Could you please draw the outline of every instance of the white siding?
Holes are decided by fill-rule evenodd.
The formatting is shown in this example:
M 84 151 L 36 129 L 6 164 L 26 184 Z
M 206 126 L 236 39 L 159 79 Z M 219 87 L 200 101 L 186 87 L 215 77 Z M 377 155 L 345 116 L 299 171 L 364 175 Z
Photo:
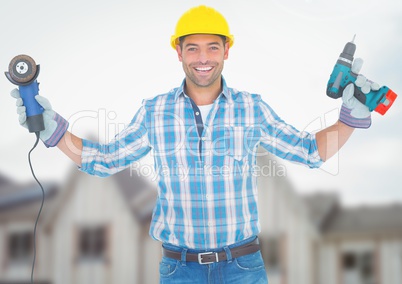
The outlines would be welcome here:
M 398 284 L 402 283 L 402 240 L 391 241 L 383 242 L 380 247 L 381 247 L 380 251 L 381 259 L 381 265 L 380 270 L 381 268 L 382 283 L 393 284 Z
M 105 283 L 136 283 L 136 276 L 139 272 L 136 251 L 136 247 L 139 242 L 140 229 L 136 223 L 129 209 L 126 201 L 122 198 L 121 194 L 117 189 L 113 179 L 103 179 L 87 176 L 80 175 L 73 194 L 67 202 L 58 218 L 54 223 L 54 239 L 55 245 L 54 249 L 55 267 L 53 275 L 56 284 Z M 82 225 L 103 224 L 109 226 L 110 232 L 109 242 L 110 252 L 107 263 L 88 263 L 77 261 L 75 253 L 77 229 Z
M 314 275 L 314 254 L 313 245 L 318 235 L 309 218 L 304 204 L 299 196 L 294 190 L 289 181 L 288 177 L 283 175 L 284 166 L 275 160 L 270 160 L 271 157 L 266 155 L 259 158 L 258 163 L 260 166 L 267 165 L 270 167 L 269 175 L 262 175 L 258 177 L 259 197 L 259 210 L 262 230 L 260 236 L 276 236 L 282 239 L 282 257 L 284 262 L 280 272 L 274 271 L 271 276 L 268 266 L 268 277 L 271 284 L 281 283 L 294 284 L 309 284 L 313 283 Z

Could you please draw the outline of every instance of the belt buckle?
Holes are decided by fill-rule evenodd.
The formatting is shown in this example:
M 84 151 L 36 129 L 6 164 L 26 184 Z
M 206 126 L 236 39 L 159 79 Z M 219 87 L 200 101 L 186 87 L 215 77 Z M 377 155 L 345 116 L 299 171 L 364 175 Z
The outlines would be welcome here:
M 199 253 L 198 256 L 198 263 L 202 265 L 210 264 L 216 262 L 220 261 L 219 260 L 218 254 L 217 252 L 213 253 L 215 252 L 206 252 L 204 253 Z M 209 254 L 211 255 L 215 254 L 215 257 L 216 261 L 204 262 L 202 262 L 202 256 L 207 255 Z

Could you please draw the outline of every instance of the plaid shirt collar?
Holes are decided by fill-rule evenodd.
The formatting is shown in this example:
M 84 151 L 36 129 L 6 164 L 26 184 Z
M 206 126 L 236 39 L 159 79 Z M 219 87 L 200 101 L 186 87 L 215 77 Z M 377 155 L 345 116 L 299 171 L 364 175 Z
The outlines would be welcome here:
M 221 97 L 223 97 L 227 99 L 228 103 L 232 103 L 232 99 L 230 91 L 223 76 L 221 77 L 222 83 L 222 91 L 220 95 L 219 95 L 217 99 L 218 99 Z M 175 94 L 174 98 L 175 102 L 176 102 L 178 98 L 182 96 L 187 97 L 189 96 L 185 94 L 184 89 L 186 79 L 183 79 L 181 86 L 177 88 Z

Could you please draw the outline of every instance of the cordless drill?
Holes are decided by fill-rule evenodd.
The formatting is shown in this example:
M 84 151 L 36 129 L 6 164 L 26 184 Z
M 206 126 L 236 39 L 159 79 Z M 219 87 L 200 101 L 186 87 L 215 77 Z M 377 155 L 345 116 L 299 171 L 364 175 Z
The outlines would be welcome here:
M 354 43 L 355 36 L 352 41 L 347 43 L 346 44 L 335 65 L 327 85 L 327 95 L 332 98 L 336 99 L 341 97 L 344 89 L 349 83 L 355 83 L 358 74 L 352 72 L 351 68 L 354 58 L 356 47 Z M 387 87 L 383 86 L 378 90 L 374 91 L 372 90 L 366 94 L 363 93 L 360 88 L 355 85 L 354 95 L 360 102 L 368 107 L 370 111 L 374 110 L 382 115 L 384 115 L 393 104 L 397 96 L 397 94 Z
M 26 108 L 27 124 L 29 132 L 39 132 L 45 129 L 43 117 L 43 107 L 39 105 L 35 98 L 39 91 L 39 84 L 36 80 L 39 74 L 40 66 L 36 64 L 34 60 L 30 56 L 24 55 L 18 55 L 12 59 L 9 65 L 9 71 L 4 73 L 10 82 L 18 86 L 19 88 L 20 95 Z

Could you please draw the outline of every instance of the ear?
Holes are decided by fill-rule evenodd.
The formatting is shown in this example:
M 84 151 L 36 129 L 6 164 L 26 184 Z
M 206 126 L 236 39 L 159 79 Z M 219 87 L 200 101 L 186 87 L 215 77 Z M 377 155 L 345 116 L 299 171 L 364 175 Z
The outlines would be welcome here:
M 225 45 L 224 60 L 228 59 L 229 53 L 229 47 L 230 49 L 229 44 L 229 42 L 226 42 Z
M 176 49 L 178 56 L 179 61 L 182 62 L 182 53 L 180 45 L 176 45 Z

